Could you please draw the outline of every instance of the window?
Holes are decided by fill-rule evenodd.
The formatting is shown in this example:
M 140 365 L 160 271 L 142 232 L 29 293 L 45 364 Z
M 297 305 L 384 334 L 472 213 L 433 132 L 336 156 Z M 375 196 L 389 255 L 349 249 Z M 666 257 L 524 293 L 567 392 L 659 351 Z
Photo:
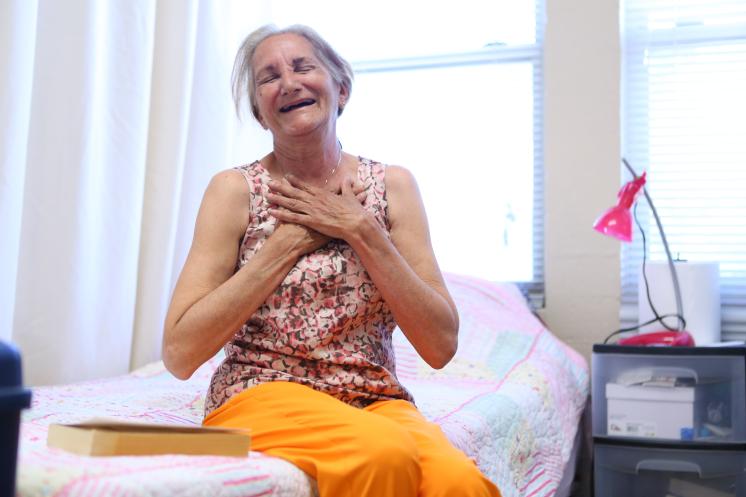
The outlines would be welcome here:
M 658 210 L 673 254 L 690 261 L 719 261 L 724 339 L 745 339 L 746 332 L 746 91 L 746 0 L 627 0 L 624 4 L 624 87 L 623 104 L 624 154 L 638 171 L 648 170 L 648 188 Z M 637 282 L 642 260 L 641 242 L 637 236 L 633 244 L 624 248 L 622 254 L 622 321 L 625 326 L 637 321 Z M 639 217 L 647 232 L 651 233 L 648 257 L 654 260 L 666 260 L 646 203 L 638 202 Z
M 280 27 L 299 22 L 313 27 L 352 63 L 355 73 L 351 104 L 338 123 L 338 132 L 345 150 L 383 162 L 403 165 L 415 174 L 426 205 L 434 247 L 442 270 L 497 280 L 521 282 L 540 306 L 543 296 L 542 68 L 543 2 L 466 0 L 459 2 L 396 1 L 358 2 L 353 9 L 347 1 L 331 0 L 322 4 L 297 0 L 269 2 L 268 16 Z

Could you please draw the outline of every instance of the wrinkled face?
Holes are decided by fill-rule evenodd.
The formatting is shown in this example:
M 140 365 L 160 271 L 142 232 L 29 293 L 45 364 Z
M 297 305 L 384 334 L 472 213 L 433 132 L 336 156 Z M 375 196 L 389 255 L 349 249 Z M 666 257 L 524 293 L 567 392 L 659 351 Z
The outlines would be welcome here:
M 268 37 L 257 47 L 252 61 L 256 90 L 256 102 L 262 126 L 272 131 L 273 135 L 301 136 L 317 130 L 322 126 L 334 126 L 340 101 L 346 100 L 346 91 L 332 79 L 329 73 L 316 56 L 310 42 L 300 35 L 289 33 Z

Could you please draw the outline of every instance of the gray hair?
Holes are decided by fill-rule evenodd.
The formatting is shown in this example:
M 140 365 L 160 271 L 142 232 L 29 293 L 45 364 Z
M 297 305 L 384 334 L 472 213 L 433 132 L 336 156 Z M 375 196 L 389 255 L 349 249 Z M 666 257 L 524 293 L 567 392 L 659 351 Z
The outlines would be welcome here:
M 346 89 L 348 99 L 352 89 L 353 72 L 349 63 L 343 58 L 314 30 L 308 26 L 297 24 L 280 29 L 270 24 L 259 28 L 247 36 L 239 48 L 235 59 L 232 76 L 232 92 L 237 114 L 240 116 L 241 103 L 245 95 L 248 94 L 251 113 L 260 122 L 260 117 L 256 103 L 256 84 L 253 71 L 252 62 L 253 57 L 259 45 L 269 37 L 284 34 L 292 33 L 303 37 L 311 43 L 315 54 L 337 84 Z M 337 116 L 342 114 L 345 105 L 339 105 Z

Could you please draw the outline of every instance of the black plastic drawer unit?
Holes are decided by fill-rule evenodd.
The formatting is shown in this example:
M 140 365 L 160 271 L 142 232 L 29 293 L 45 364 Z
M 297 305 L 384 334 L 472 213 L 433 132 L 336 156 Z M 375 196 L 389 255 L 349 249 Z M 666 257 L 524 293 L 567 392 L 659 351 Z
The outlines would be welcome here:
M 701 444 L 663 443 L 647 442 L 642 445 L 632 445 L 614 441 L 597 441 L 594 448 L 595 482 L 595 497 L 746 497 L 746 486 L 744 469 L 746 465 L 746 444 Z

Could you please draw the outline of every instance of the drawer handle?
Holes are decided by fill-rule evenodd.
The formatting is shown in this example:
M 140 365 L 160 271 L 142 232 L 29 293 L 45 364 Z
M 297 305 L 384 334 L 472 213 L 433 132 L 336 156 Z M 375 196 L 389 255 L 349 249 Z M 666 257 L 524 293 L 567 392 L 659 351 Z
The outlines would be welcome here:
M 702 471 L 699 465 L 695 463 L 687 461 L 660 459 L 648 459 L 639 461 L 634 472 L 638 473 L 642 470 L 659 471 L 669 471 L 682 472 L 697 473 L 701 479 L 702 475 Z

